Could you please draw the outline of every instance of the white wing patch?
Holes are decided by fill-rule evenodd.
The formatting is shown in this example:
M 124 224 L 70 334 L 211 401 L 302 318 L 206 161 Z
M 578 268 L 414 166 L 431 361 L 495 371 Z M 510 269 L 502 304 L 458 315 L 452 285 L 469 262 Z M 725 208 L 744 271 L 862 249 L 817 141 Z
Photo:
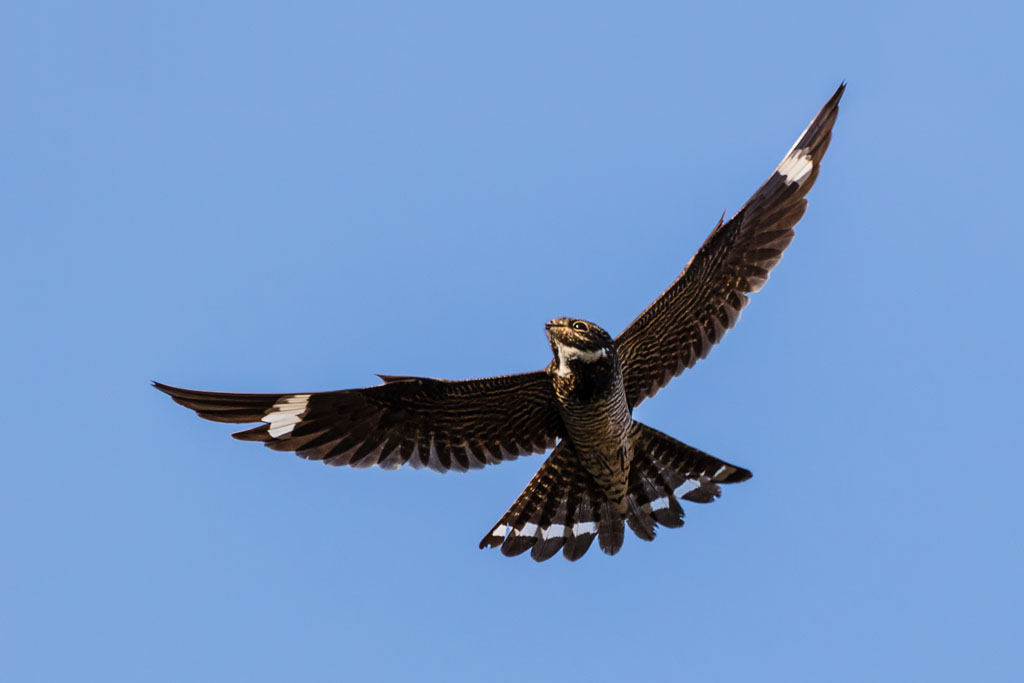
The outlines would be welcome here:
M 792 149 L 783 160 L 777 170 L 783 177 L 787 184 L 795 183 L 799 184 L 810 174 L 813 169 L 813 161 L 807 148 Z
M 291 433 L 295 425 L 301 421 L 301 414 L 307 411 L 310 394 L 299 394 L 281 397 L 264 416 L 261 420 L 269 425 L 269 433 L 271 437 L 278 438 Z

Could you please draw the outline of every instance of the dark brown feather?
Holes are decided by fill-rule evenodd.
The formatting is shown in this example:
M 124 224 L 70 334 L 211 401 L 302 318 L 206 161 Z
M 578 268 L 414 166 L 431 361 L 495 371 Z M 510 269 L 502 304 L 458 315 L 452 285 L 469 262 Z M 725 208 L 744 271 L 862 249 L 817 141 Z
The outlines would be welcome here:
M 720 494 L 719 484 L 740 482 L 750 478 L 750 472 L 724 462 L 640 423 L 635 423 L 631 435 L 634 446 L 627 500 L 627 522 L 636 535 L 643 540 L 653 540 L 658 524 L 671 528 L 682 526 L 684 514 L 678 498 L 694 502 L 710 502 Z
M 509 509 L 480 542 L 480 548 L 499 547 L 504 555 L 518 555 L 532 548 L 531 557 L 538 561 L 545 561 L 562 549 L 565 557 L 573 561 L 583 556 L 601 529 L 597 516 L 597 508 L 605 502 L 603 495 L 579 461 L 571 445 L 562 440 Z M 605 536 L 614 542 L 614 529 L 605 529 Z
M 791 151 L 805 153 L 813 163 L 810 173 L 793 183 L 777 169 L 734 217 L 724 224 L 721 220 L 675 282 L 621 333 L 616 341 L 629 405 L 633 407 L 654 394 L 674 377 L 706 356 L 712 348 L 737 321 L 750 293 L 760 290 L 794 235 L 793 228 L 806 210 L 805 196 L 818 176 L 821 160 L 827 148 L 844 88 L 843 84 L 823 107 Z
M 462 381 L 386 376 L 384 385 L 354 390 L 311 393 L 297 423 L 285 433 L 271 434 L 271 424 L 263 424 L 234 434 L 239 440 L 260 441 L 273 450 L 293 451 L 304 458 L 323 461 L 332 465 L 399 467 L 407 462 L 414 467 L 429 467 L 440 471 L 473 469 L 550 449 L 564 432 L 550 380 L 543 371 L 524 374 Z M 155 387 L 206 419 L 237 424 L 262 421 L 280 400 L 305 394 L 240 394 L 196 391 L 154 383 Z

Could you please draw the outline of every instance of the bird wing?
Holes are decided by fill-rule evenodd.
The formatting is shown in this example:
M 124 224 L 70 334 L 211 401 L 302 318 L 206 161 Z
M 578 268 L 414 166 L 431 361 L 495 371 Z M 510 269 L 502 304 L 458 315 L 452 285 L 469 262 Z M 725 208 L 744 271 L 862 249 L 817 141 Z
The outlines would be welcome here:
M 550 379 L 543 371 L 522 374 L 460 381 L 407 377 L 381 376 L 385 384 L 367 388 L 316 393 L 288 394 L 242 394 L 196 391 L 154 383 L 155 387 L 203 418 L 219 422 L 264 424 L 232 435 L 237 439 L 262 442 L 271 449 L 296 452 L 299 456 L 333 465 L 395 469 L 407 463 L 416 468 L 427 467 L 439 471 L 474 469 L 552 448 L 564 432 Z
M 712 348 L 737 321 L 750 293 L 760 290 L 794 235 L 794 227 L 807 208 L 805 196 L 816 180 L 838 111 L 838 104 L 846 87 L 844 83 L 822 108 L 773 173 L 732 219 L 724 223 L 720 221 L 674 283 L 622 332 L 616 341 L 624 378 L 626 395 L 632 408 L 654 394 L 674 377 L 706 356 Z

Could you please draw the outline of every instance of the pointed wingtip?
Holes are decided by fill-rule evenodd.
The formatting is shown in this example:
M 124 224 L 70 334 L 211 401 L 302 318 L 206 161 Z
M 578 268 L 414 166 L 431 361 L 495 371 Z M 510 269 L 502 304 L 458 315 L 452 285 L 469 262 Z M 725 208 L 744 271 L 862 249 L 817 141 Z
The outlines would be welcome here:
M 842 81 L 836 90 L 826 103 L 821 108 L 811 125 L 821 120 L 834 116 L 834 113 L 837 111 L 839 103 L 843 96 L 847 85 L 846 81 Z
M 188 405 L 183 394 L 184 390 L 170 385 L 164 384 L 155 380 L 151 380 L 151 386 L 172 399 L 176 403 L 190 409 L 195 409 Z
M 405 381 L 415 380 L 420 378 L 409 376 L 399 376 L 376 373 L 374 374 L 384 382 L 382 383 L 388 384 Z
M 184 389 L 152 380 L 151 382 L 151 386 L 156 389 L 172 398 L 176 402 L 182 405 L 186 405 L 181 401 L 186 398 L 189 390 Z
M 816 117 L 812 125 L 816 122 L 823 119 L 834 116 L 838 109 L 838 105 L 844 94 L 847 85 L 844 80 L 829 99 L 823 106 Z
M 752 472 L 744 468 L 733 466 L 735 465 L 730 465 L 735 471 L 731 472 L 727 477 L 719 482 L 717 483 L 727 484 L 738 483 L 746 481 L 752 478 Z

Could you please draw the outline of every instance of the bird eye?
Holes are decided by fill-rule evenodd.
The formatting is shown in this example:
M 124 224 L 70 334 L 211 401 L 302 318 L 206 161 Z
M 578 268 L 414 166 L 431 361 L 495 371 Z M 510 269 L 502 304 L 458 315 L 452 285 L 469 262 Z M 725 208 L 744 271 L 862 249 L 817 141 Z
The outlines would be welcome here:
M 588 325 L 584 322 L 580 321 L 576 321 L 571 324 L 572 329 L 581 332 L 588 332 Z

